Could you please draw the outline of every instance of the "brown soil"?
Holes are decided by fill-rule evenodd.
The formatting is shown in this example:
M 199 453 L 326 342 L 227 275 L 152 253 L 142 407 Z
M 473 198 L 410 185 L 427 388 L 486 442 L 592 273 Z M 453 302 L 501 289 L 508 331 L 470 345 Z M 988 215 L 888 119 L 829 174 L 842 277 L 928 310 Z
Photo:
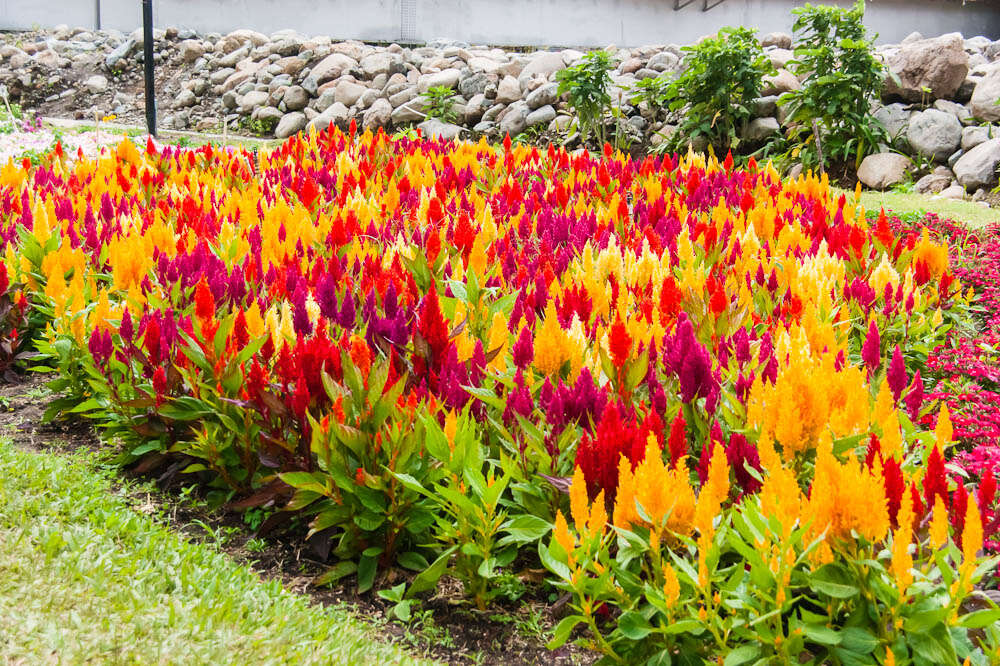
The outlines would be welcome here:
M 527 594 L 515 603 L 498 603 L 483 613 L 465 603 L 458 580 L 444 579 L 432 596 L 413 609 L 419 618 L 407 625 L 391 620 L 392 604 L 372 593 L 357 595 L 353 579 L 332 587 L 316 588 L 311 581 L 326 569 L 324 544 L 305 541 L 305 528 L 294 523 L 275 529 L 264 539 L 258 538 L 238 513 L 210 509 L 197 492 L 187 493 L 176 475 L 170 475 L 166 484 L 151 492 L 151 483 L 135 484 L 122 480 L 115 489 L 125 497 L 134 510 L 160 517 L 190 540 L 213 542 L 234 560 L 252 567 L 263 579 L 280 581 L 288 591 L 308 595 L 316 604 L 344 606 L 362 618 L 377 625 L 381 636 L 405 645 L 407 650 L 450 664 L 570 665 L 594 663 L 596 656 L 570 644 L 554 652 L 544 647 L 548 634 L 566 610 L 562 600 L 551 603 L 538 586 L 530 585 Z M 9 436 L 17 446 L 38 451 L 59 452 L 106 449 L 89 423 L 76 418 L 48 424 L 41 423 L 44 410 L 51 396 L 45 388 L 45 375 L 29 375 L 17 383 L 0 384 L 0 436 Z M 388 588 L 408 575 L 393 570 L 376 587 Z M 155 476 L 126 471 L 122 475 L 134 480 L 153 481 Z

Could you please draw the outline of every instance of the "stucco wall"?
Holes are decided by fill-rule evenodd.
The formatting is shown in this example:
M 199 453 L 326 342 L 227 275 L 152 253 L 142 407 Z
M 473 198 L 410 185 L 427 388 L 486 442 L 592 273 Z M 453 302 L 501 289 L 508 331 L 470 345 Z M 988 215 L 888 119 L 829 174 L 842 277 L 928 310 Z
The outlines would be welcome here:
M 791 29 L 791 9 L 803 3 L 798 0 L 707 0 L 711 9 L 702 11 L 706 0 L 692 0 L 680 10 L 674 10 L 675 0 L 155 0 L 155 20 L 157 27 L 176 26 L 223 33 L 242 26 L 268 33 L 289 27 L 308 35 L 319 34 L 372 41 L 426 41 L 443 37 L 476 43 L 530 45 L 595 46 L 613 43 L 622 46 L 664 43 L 688 43 L 725 25 L 746 25 L 766 32 Z M 1000 1 L 990 0 L 962 4 L 956 0 L 877 0 L 868 4 L 867 21 L 883 42 L 900 40 L 914 30 L 929 36 L 960 30 L 965 36 L 982 35 L 1000 39 Z M 95 0 L 0 0 L 0 28 L 13 29 L 66 24 L 94 27 Z M 142 24 L 139 0 L 101 0 L 102 26 L 129 31 Z M 851 2 L 836 2 L 846 7 Z

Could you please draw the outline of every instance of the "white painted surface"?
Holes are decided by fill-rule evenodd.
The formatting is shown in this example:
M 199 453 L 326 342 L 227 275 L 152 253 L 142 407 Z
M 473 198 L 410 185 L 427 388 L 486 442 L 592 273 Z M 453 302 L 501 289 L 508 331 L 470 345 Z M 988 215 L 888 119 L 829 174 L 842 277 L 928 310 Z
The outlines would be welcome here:
M 156 27 L 172 26 L 224 33 L 237 28 L 251 28 L 267 33 L 290 27 L 306 35 L 328 35 L 336 39 L 354 38 L 370 41 L 401 42 L 404 12 L 411 12 L 408 25 L 418 41 L 448 38 L 481 44 L 559 46 L 601 46 L 613 43 L 622 46 L 671 43 L 686 44 L 727 25 L 744 25 L 765 32 L 790 30 L 793 18 L 789 10 L 803 3 L 799 0 L 707 0 L 718 4 L 703 12 L 704 0 L 692 0 L 680 10 L 674 10 L 675 0 L 154 0 Z M 866 19 L 872 32 L 880 33 L 880 42 L 896 42 L 915 30 L 928 37 L 958 30 L 967 36 L 984 35 L 993 39 L 1000 38 L 1000 0 L 984 0 L 963 4 L 957 0 L 877 0 L 868 4 Z M 12 29 L 67 24 L 94 28 L 94 0 L 0 0 L 0 28 Z M 137 0 L 101 0 L 103 26 L 129 31 L 141 25 L 141 2 Z M 850 6 L 849 0 L 836 0 L 836 4 Z

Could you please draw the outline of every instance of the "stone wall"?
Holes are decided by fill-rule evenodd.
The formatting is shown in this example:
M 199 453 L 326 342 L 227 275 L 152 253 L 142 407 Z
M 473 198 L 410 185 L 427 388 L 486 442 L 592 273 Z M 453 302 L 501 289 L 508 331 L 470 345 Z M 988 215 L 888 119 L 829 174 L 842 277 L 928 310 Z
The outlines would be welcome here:
M 537 140 L 564 134 L 572 120 L 566 101 L 558 95 L 554 75 L 584 55 L 573 49 L 522 53 L 458 42 L 436 42 L 423 47 L 375 46 L 355 41 L 336 42 L 327 37 L 307 37 L 288 31 L 267 35 L 249 30 L 204 34 L 172 28 L 155 32 L 161 126 L 177 129 L 219 130 L 224 121 L 228 127 L 272 131 L 279 138 L 333 123 L 345 129 L 353 118 L 362 129 L 417 127 L 429 134 L 446 138 L 486 136 L 495 139 L 527 132 Z M 1000 118 L 1000 41 L 953 34 L 927 40 L 915 33 L 896 45 L 884 45 L 878 50 L 900 82 L 888 81 L 880 104 L 872 111 L 889 129 L 893 144 L 864 162 L 858 176 L 867 186 L 885 188 L 909 178 L 922 190 L 956 196 L 976 193 L 995 184 L 1000 141 L 995 124 Z M 62 28 L 53 31 L 5 35 L 0 52 L 0 80 L 17 100 L 48 115 L 73 115 L 90 118 L 108 113 L 142 124 L 142 34 Z M 675 75 L 682 65 L 680 46 L 662 45 L 625 49 L 609 47 L 615 61 L 613 98 L 623 113 L 620 128 L 637 147 L 656 147 L 669 137 L 677 120 L 642 105 L 631 106 L 627 92 L 640 78 Z M 746 140 L 760 143 L 783 130 L 785 120 L 777 96 L 801 84 L 785 67 L 792 57 L 790 36 L 777 32 L 761 37 L 767 53 L 778 70 L 757 104 L 759 117 L 748 126 Z M 425 92 L 436 85 L 452 89 L 456 96 L 454 124 L 425 118 Z

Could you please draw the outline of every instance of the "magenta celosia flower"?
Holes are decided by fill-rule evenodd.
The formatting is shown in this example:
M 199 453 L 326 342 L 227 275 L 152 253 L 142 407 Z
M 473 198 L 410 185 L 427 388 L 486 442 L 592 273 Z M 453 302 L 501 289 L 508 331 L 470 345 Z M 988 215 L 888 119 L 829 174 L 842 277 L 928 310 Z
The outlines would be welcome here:
M 880 337 L 878 329 L 874 321 L 871 321 L 869 326 L 868 333 L 861 349 L 861 354 L 862 360 L 868 369 L 869 377 L 873 372 L 880 364 L 881 360 L 880 341 Z
M 529 327 L 525 326 L 521 330 L 512 350 L 514 364 L 518 369 L 523 370 L 527 368 L 534 358 L 533 339 L 532 333 Z
M 894 349 L 891 361 L 887 370 L 887 382 L 893 394 L 894 400 L 898 401 L 903 391 L 907 386 L 908 380 L 905 366 L 899 345 L 897 344 Z

